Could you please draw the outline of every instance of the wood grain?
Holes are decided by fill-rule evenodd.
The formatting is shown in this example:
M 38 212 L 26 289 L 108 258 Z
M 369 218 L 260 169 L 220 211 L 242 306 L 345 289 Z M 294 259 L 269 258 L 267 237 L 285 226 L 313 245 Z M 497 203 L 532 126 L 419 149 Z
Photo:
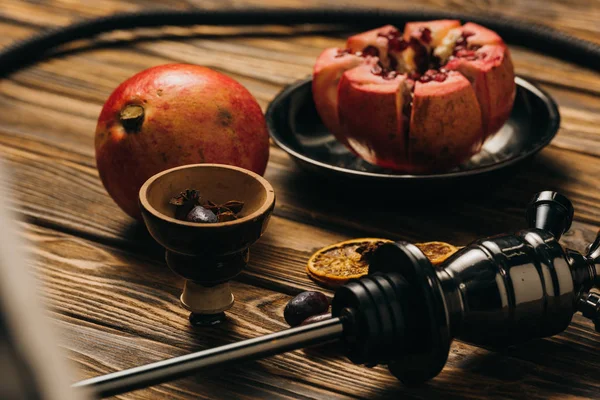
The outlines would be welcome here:
M 350 202 L 342 206 L 342 197 L 324 185 L 317 186 L 317 191 L 329 193 L 315 201 L 308 187 L 316 185 L 289 165 L 278 167 L 277 152 L 273 152 L 267 177 L 274 186 L 278 197 L 275 216 L 265 236 L 252 250 L 252 260 L 247 279 L 251 279 L 255 284 L 276 285 L 277 289 L 286 293 L 294 293 L 308 287 L 315 287 L 305 276 L 304 267 L 309 256 L 317 248 L 352 237 L 375 236 L 414 241 L 441 240 L 463 245 L 478 237 L 525 227 L 524 214 L 525 204 L 533 192 L 532 187 L 539 175 L 514 184 L 514 191 L 504 191 L 492 199 L 479 198 L 471 200 L 459 199 L 442 207 L 434 200 L 425 205 L 407 201 L 395 203 L 384 202 L 368 209 L 368 213 L 352 214 L 359 203 Z M 0 149 L 14 176 L 12 187 L 15 198 L 21 199 L 14 207 L 37 224 L 48 226 L 123 248 L 146 248 L 153 243 L 144 227 L 123 214 L 104 191 L 93 166 L 81 165 L 79 161 L 86 158 L 70 154 L 70 158 L 63 158 L 61 151 L 19 136 L 0 135 Z M 569 186 L 558 187 L 574 199 L 578 212 L 574 230 L 563 239 L 574 238 L 568 244 L 581 250 L 594 236 L 598 225 L 596 205 L 578 192 L 586 183 L 578 183 L 573 192 L 564 190 Z M 584 222 L 583 213 L 589 209 L 591 224 Z M 163 256 L 160 250 L 153 253 L 157 260 Z M 280 155 L 282 163 L 289 162 L 286 155 Z M 550 171 L 545 184 L 555 187 L 550 181 Z M 595 179 L 592 174 L 589 184 Z M 53 185 L 45 184 L 50 179 Z
M 144 256 L 101 245 L 70 235 L 31 225 L 24 225 L 26 240 L 30 243 L 34 268 L 42 284 L 41 294 L 48 303 L 61 334 L 61 343 L 76 366 L 79 379 L 162 359 L 286 328 L 281 314 L 289 296 L 240 283 L 233 283 L 236 302 L 226 323 L 212 328 L 192 328 L 187 321 L 187 313 L 176 302 L 182 282 L 163 263 Z M 568 393 L 578 398 L 593 397 L 600 387 L 593 371 L 600 367 L 600 350 L 596 345 L 591 322 L 577 315 L 573 324 L 565 333 L 550 339 L 536 341 L 524 347 L 495 352 L 455 342 L 447 366 L 442 374 L 423 388 L 404 388 L 383 367 L 367 368 L 351 364 L 338 354 L 335 345 L 298 351 L 207 375 L 203 374 L 136 392 L 122 398 L 185 398 L 189 396 L 229 398 L 395 398 L 399 396 L 413 398 L 449 396 L 467 398 L 480 398 L 489 395 L 514 397 L 526 392 L 529 398 L 540 399 L 560 393 Z
M 119 210 L 102 188 L 95 166 L 93 140 L 96 120 L 104 101 L 118 84 L 141 69 L 170 62 L 189 62 L 208 66 L 232 76 L 251 91 L 263 109 L 284 86 L 309 75 L 315 59 L 324 47 L 339 46 L 351 31 L 343 27 L 302 26 L 165 28 L 115 32 L 64 47 L 55 57 L 19 71 L 0 82 L 0 156 L 12 172 L 10 186 L 15 200 L 14 207 L 27 222 L 23 225 L 35 259 L 31 262 L 43 284 L 42 294 L 51 306 L 51 316 L 63 333 L 61 343 L 74 364 L 77 380 L 285 328 L 281 312 L 290 296 L 307 289 L 321 290 L 304 272 L 306 260 L 317 248 L 352 237 L 376 236 L 413 241 L 441 240 L 462 245 L 476 238 L 525 227 L 524 208 L 533 193 L 548 188 L 566 193 L 577 208 L 573 228 L 562 238 L 562 244 L 582 251 L 600 227 L 600 81 L 598 73 L 511 44 L 517 74 L 539 85 L 555 99 L 561 112 L 561 129 L 553 142 L 527 165 L 506 178 L 466 191 L 451 188 L 424 195 L 413 191 L 392 197 L 377 189 L 361 196 L 356 188 L 318 181 L 300 172 L 285 153 L 273 145 L 266 177 L 277 191 L 277 209 L 265 236 L 252 248 L 250 265 L 233 285 L 237 300 L 227 324 L 197 331 L 187 324 L 187 314 L 176 302 L 182 281 L 165 267 L 162 252 L 140 224 L 135 223 Z M 201 375 L 120 396 L 134 399 L 158 398 L 373 398 L 600 398 L 598 334 L 593 333 L 590 322 L 577 315 L 571 327 L 562 335 L 502 351 L 477 348 L 464 343 L 455 343 L 443 374 L 422 388 L 404 388 L 382 367 L 370 369 L 352 365 L 329 348 L 300 351 L 205 376 Z M 87 18 L 148 7 L 201 8 L 260 6 L 297 7 L 365 7 L 364 1 L 290 0 L 175 0 L 165 4 L 154 0 L 44 1 L 3 0 L 0 6 L 0 46 L 6 46 L 42 30 Z M 430 0 L 420 4 L 427 8 L 504 15 L 544 24 L 600 44 L 600 3 L 592 1 L 512 0 L 508 1 Z M 368 7 L 411 8 L 413 3 L 373 0 Z

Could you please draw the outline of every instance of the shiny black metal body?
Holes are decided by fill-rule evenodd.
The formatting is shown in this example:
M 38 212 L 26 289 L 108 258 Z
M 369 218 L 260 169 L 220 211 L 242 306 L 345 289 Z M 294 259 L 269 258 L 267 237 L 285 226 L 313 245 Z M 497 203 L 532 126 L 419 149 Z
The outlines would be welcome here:
M 576 309 L 576 294 L 574 290 L 574 281 L 564 251 L 551 233 L 535 228 L 510 235 L 503 235 L 476 241 L 449 259 L 437 273 L 443 287 L 453 336 L 472 343 L 486 345 L 496 344 L 507 345 L 556 334 L 567 328 Z
M 575 312 L 581 311 L 600 328 L 600 296 L 588 292 L 591 287 L 600 284 L 600 238 L 592 244 L 586 257 L 559 244 L 560 236 L 570 228 L 574 209 L 567 198 L 555 192 L 539 192 L 533 199 L 527 211 L 527 218 L 530 228 L 511 234 L 498 235 L 475 241 L 453 255 L 436 269 L 416 246 L 405 242 L 387 243 L 378 248 L 370 260 L 369 276 L 348 284 L 337 292 L 332 305 L 333 316 L 339 316 L 351 308 L 355 323 L 347 325 L 346 333 L 356 331 L 361 339 L 348 343 L 350 360 L 368 365 L 387 364 L 394 375 L 407 384 L 422 382 L 436 376 L 444 366 L 452 339 L 456 338 L 479 345 L 506 346 L 556 334 L 567 328 Z M 388 297 L 384 304 L 394 304 L 396 313 L 382 305 L 384 280 L 396 282 L 394 299 Z M 381 356 L 369 343 L 386 344 L 385 356 Z M 403 342 L 394 345 L 390 335 Z M 394 333 L 386 333 L 386 329 L 395 329 Z

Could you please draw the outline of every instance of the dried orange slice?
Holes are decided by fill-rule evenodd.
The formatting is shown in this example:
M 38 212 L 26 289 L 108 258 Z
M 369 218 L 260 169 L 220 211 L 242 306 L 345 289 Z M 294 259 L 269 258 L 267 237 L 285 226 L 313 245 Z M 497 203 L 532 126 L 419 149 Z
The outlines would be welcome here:
M 327 287 L 335 288 L 352 279 L 358 278 L 368 273 L 368 260 L 364 255 L 381 244 L 392 241 L 387 239 L 379 238 L 360 238 L 340 242 L 323 248 L 314 253 L 308 261 L 306 271 L 310 278 Z M 430 259 L 433 265 L 438 265 L 459 249 L 451 244 L 440 242 L 415 243 L 415 245 Z
M 438 265 L 445 261 L 449 257 L 455 253 L 459 250 L 459 248 L 448 243 L 443 242 L 433 241 L 434 242 L 416 243 L 415 244 L 424 254 L 430 261 L 434 266 Z
M 348 280 L 358 278 L 364 275 L 368 272 L 368 262 L 363 259 L 362 252 L 371 246 L 375 246 L 380 243 L 391 242 L 390 240 L 379 238 L 361 238 L 344 241 L 322 248 L 313 254 L 308 261 L 307 266 L 307 272 L 310 277 L 316 281 L 328 287 L 337 287 L 347 282 Z

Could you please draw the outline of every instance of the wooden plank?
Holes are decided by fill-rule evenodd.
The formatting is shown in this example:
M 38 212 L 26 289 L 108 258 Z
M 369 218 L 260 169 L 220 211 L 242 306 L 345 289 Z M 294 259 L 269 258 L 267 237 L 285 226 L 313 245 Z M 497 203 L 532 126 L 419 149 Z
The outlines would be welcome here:
M 237 299 L 228 322 L 209 328 L 191 328 L 187 322 L 187 313 L 176 303 L 181 283 L 163 264 L 147 257 L 101 245 L 49 229 L 26 225 L 25 237 L 30 242 L 36 274 L 42 282 L 41 293 L 48 302 L 58 326 L 62 330 L 61 343 L 76 366 L 78 379 L 161 359 L 286 328 L 281 311 L 290 297 L 278 293 L 234 282 L 233 287 Z M 442 397 L 483 398 L 489 396 L 540 399 L 566 392 L 577 398 L 595 397 L 600 387 L 594 372 L 600 367 L 600 351 L 596 344 L 591 322 L 577 316 L 572 327 L 564 334 L 514 349 L 495 352 L 457 342 L 453 346 L 447 366 L 442 374 L 424 387 L 410 388 L 400 385 L 383 367 L 367 368 L 350 364 L 343 357 L 335 355 L 336 347 L 329 346 L 293 352 L 207 376 L 201 375 L 137 392 L 126 398 L 208 398 L 212 396 L 244 398 L 380 398 L 404 397 L 413 398 L 436 398 Z
M 0 153 L 13 171 L 12 189 L 18 200 L 15 208 L 38 227 L 27 226 L 45 298 L 50 302 L 57 325 L 65 332 L 61 342 L 76 366 L 79 379 L 284 328 L 281 312 L 290 295 L 306 289 L 319 289 L 304 273 L 305 262 L 316 248 L 351 237 L 378 236 L 415 241 L 443 240 L 462 245 L 479 236 L 524 227 L 523 209 L 532 192 L 549 188 L 565 192 L 575 202 L 577 222 L 561 242 L 582 251 L 600 224 L 600 200 L 597 191 L 600 82 L 596 73 L 512 45 L 517 73 L 536 82 L 556 98 L 562 114 L 562 129 L 552 145 L 530 164 L 494 190 L 459 196 L 442 192 L 426 200 L 408 195 L 394 200 L 373 192 L 368 199 L 357 199 L 355 187 L 334 188 L 301 175 L 283 151 L 273 148 L 267 177 L 274 185 L 279 198 L 276 213 L 265 236 L 253 247 L 250 266 L 234 285 L 238 300 L 228 324 L 202 331 L 191 329 L 176 299 L 181 283 L 164 265 L 162 251 L 139 224 L 133 224 L 112 202 L 100 184 L 94 164 L 92 138 L 101 104 L 120 81 L 149 66 L 175 61 L 196 62 L 226 72 L 250 89 L 264 109 L 281 87 L 309 74 L 315 58 L 323 48 L 342 44 L 345 32 L 322 33 L 315 27 L 269 27 L 265 28 L 193 27 L 105 34 L 100 41 L 76 43 L 59 57 L 18 72 L 0 83 Z M 342 357 L 331 357 L 331 349 L 300 351 L 204 377 L 198 376 L 121 397 L 126 398 L 399 398 L 486 398 L 491 396 L 513 398 L 597 397 L 598 346 L 590 322 L 578 316 L 566 334 L 497 353 L 455 342 L 445 373 L 422 388 L 403 388 L 381 367 L 368 369 L 347 363 Z M 104 0 L 93 2 L 3 0 L 0 12 L 0 47 L 47 27 L 63 25 L 78 19 L 142 7 L 163 6 L 161 2 Z M 510 3 L 430 0 L 425 5 L 434 8 L 499 13 L 553 26 L 598 42 L 600 3 L 574 1 L 515 0 Z M 324 0 L 241 1 L 231 5 L 302 7 L 331 4 Z M 190 2 L 178 0 L 169 3 L 169 7 L 221 7 L 221 1 Z M 378 0 L 368 6 L 407 7 Z M 347 5 L 365 6 L 361 0 L 345 1 Z
M 581 249 L 593 238 L 600 223 L 600 194 L 590 189 L 595 183 L 599 168 L 590 156 L 548 148 L 536 159 L 530 168 L 515 176 L 501 189 L 471 198 L 465 196 L 439 204 L 438 198 L 420 199 L 379 200 L 374 193 L 366 210 L 356 213 L 357 202 L 344 199 L 348 194 L 299 174 L 293 167 L 285 154 L 279 150 L 273 152 L 266 177 L 273 183 L 278 197 L 275 215 L 263 239 L 253 248 L 251 265 L 243 280 L 291 294 L 315 286 L 304 274 L 305 263 L 315 249 L 351 237 L 375 236 L 414 241 L 440 240 L 462 245 L 479 237 L 525 228 L 524 206 L 535 191 L 551 188 L 563 191 L 575 202 L 576 220 L 569 245 Z M 12 190 L 19 202 L 14 207 L 36 224 L 52 227 L 123 248 L 154 248 L 154 257 L 162 259 L 162 251 L 151 239 L 142 224 L 133 223 L 109 198 L 98 179 L 96 170 L 84 156 L 64 151 L 24 137 L 4 134 L 0 136 L 0 153 L 7 162 L 13 175 Z M 322 193 L 318 198 L 313 197 L 314 192 Z
M 242 284 L 233 283 L 237 303 L 229 314 L 231 318 L 219 328 L 195 329 L 187 323 L 187 312 L 178 305 L 177 298 L 182 282 L 163 265 L 155 261 L 97 245 L 74 237 L 28 225 L 26 237 L 33 244 L 34 266 L 43 286 L 42 294 L 49 305 L 61 331 L 61 345 L 67 349 L 70 357 L 77 366 L 77 378 L 82 379 L 105 373 L 171 357 L 286 328 L 280 313 L 287 296 Z M 132 398 L 210 398 L 216 393 L 225 398 L 289 398 L 340 397 L 335 390 L 314 386 L 283 371 L 276 365 L 284 364 L 289 368 L 298 367 L 301 354 L 285 362 L 282 358 L 228 369 L 225 375 L 208 374 L 208 378 L 189 379 L 138 392 Z
M 285 28 L 278 27 L 269 31 L 283 33 L 283 38 L 251 38 L 239 37 L 240 32 L 252 33 L 264 28 L 238 28 L 228 29 L 216 28 L 168 29 L 156 31 L 150 37 L 157 37 L 157 32 L 162 32 L 175 37 L 189 35 L 207 34 L 218 35 L 216 39 L 193 39 L 173 41 L 156 41 L 130 45 L 130 52 L 137 53 L 141 51 L 159 56 L 164 60 L 198 63 L 220 69 L 234 75 L 238 74 L 261 80 L 272 80 L 281 84 L 288 83 L 309 73 L 316 57 L 324 47 L 343 45 L 343 39 L 348 33 L 340 34 L 338 38 L 329 38 L 299 35 L 303 29 Z M 522 48 L 512 46 L 517 73 L 525 77 L 534 77 L 538 80 L 572 87 L 600 94 L 600 83 L 594 71 L 584 69 L 553 58 L 529 52 Z M 6 12 L 7 24 L 12 20 L 22 22 L 31 18 L 30 8 L 34 6 L 17 2 L 6 9 L 11 12 Z M 135 34 L 120 32 L 104 39 L 104 46 L 117 38 L 126 42 L 135 38 Z M 23 28 L 8 33 L 16 40 L 24 37 Z M 75 7 L 68 4 L 59 8 L 55 13 L 64 13 Z M 81 10 L 77 12 L 70 10 L 69 18 L 81 17 Z M 105 8 L 106 13 L 115 11 L 118 7 L 112 5 Z M 586 12 L 585 17 L 591 18 L 595 15 L 593 9 Z M 97 9 L 90 9 L 90 17 L 101 12 Z M 55 21 L 52 25 L 64 25 L 66 21 Z M 120 62 L 126 62 L 128 57 L 119 57 Z M 546 24 L 553 19 L 539 19 Z M 114 75 L 104 73 L 100 78 Z M 513 8 L 504 10 L 512 14 Z M 59 69 L 67 74 L 68 69 Z M 302 71 L 300 76 L 297 71 L 299 67 Z M 10 35 L 3 39 L 8 42 Z M 113 65 L 107 62 L 109 68 Z
M 419 5 L 428 9 L 459 11 L 476 14 L 485 13 L 510 16 L 521 20 L 542 23 L 597 42 L 599 29 L 597 22 L 600 17 L 600 7 L 596 2 L 590 1 L 574 0 L 562 2 L 556 1 L 547 2 L 543 0 L 514 0 L 508 5 L 501 2 L 481 3 L 465 0 L 460 1 L 444 0 L 429 0 Z M 97 16 L 120 11 L 130 11 L 144 7 L 164 7 L 163 2 L 153 1 L 100 1 L 83 5 L 66 1 L 52 1 L 42 2 L 11 0 L 4 0 L 3 14 L 7 17 L 29 21 L 40 25 L 53 24 L 64 24 L 76 18 Z M 335 7 L 330 1 L 324 0 L 244 0 L 235 2 L 236 7 L 250 6 L 261 7 L 303 8 L 324 6 Z M 198 4 L 177 0 L 168 3 L 169 8 L 188 8 L 201 7 L 210 9 L 223 6 L 218 0 L 204 1 Z M 387 9 L 410 9 L 416 7 L 409 3 L 391 3 L 384 0 L 375 0 L 368 4 L 370 8 L 377 7 Z M 344 7 L 365 7 L 364 2 L 357 0 L 344 0 Z
M 113 79 L 112 88 L 127 77 L 114 72 L 126 68 L 132 73 L 160 62 L 190 62 L 209 66 L 234 75 L 282 84 L 287 84 L 310 73 L 316 58 L 325 47 L 343 46 L 344 40 L 352 31 L 336 33 L 336 37 L 318 36 L 323 27 L 315 27 L 311 30 L 289 27 L 252 27 L 236 28 L 199 26 L 191 28 L 169 28 L 153 30 L 147 29 L 103 35 L 100 41 L 82 46 L 82 51 L 68 54 L 69 64 L 75 71 L 63 68 L 49 69 L 58 74 L 67 74 L 71 80 L 82 79 L 97 72 L 100 86 L 105 79 Z M 538 81 L 575 88 L 598 94 L 600 90 L 600 83 L 595 72 L 555 58 L 538 54 L 517 46 L 510 46 L 517 74 L 530 79 L 534 77 Z M 0 43 L 5 44 L 28 37 L 36 30 L 2 21 L 0 28 L 9 32 Z M 80 63 L 87 64 L 91 60 L 106 66 L 107 70 L 88 67 L 81 69 L 71 61 L 72 56 Z M 102 51 L 102 47 L 112 47 L 112 52 Z M 161 36 L 170 40 L 160 40 Z

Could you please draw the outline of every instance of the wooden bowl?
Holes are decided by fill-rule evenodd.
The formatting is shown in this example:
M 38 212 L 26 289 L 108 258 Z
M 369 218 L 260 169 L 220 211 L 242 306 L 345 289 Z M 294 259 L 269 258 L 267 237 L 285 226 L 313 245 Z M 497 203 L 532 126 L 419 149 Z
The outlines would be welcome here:
M 227 282 L 234 277 L 247 265 L 249 254 L 248 248 L 262 235 L 266 228 L 275 204 L 275 193 L 269 182 L 259 175 L 238 167 L 219 164 L 192 164 L 169 169 L 155 175 L 146 181 L 139 192 L 139 202 L 144 222 L 153 238 L 166 249 L 166 262 L 172 270 L 187 280 L 181 298 L 182 305 L 194 313 L 205 314 L 219 313 L 233 306 L 233 298 Z M 237 220 L 215 223 L 195 223 L 174 219 L 176 206 L 168 203 L 170 199 L 186 189 L 195 189 L 200 191 L 201 196 L 218 204 L 233 200 L 244 201 L 244 206 Z

